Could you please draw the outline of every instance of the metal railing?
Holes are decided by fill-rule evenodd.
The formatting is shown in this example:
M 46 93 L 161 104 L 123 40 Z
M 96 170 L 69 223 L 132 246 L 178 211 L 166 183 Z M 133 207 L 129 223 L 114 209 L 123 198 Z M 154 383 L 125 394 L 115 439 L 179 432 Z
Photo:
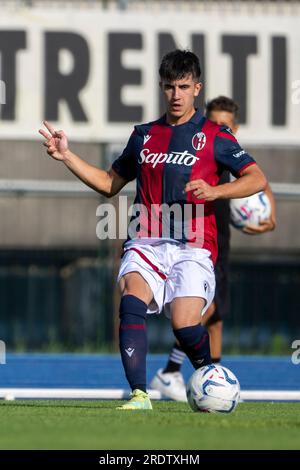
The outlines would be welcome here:
M 0 7 L 36 7 L 45 6 L 54 8 L 61 7 L 77 6 L 80 8 L 94 8 L 94 7 L 106 9 L 133 10 L 139 10 L 151 8 L 158 8 L 164 11 L 167 9 L 176 9 L 180 10 L 184 9 L 195 10 L 199 8 L 210 8 L 214 9 L 222 6 L 236 8 L 247 6 L 250 8 L 265 8 L 269 6 L 272 8 L 277 7 L 299 5 L 300 0 L 0 0 Z
M 70 197 L 85 196 L 92 197 L 96 197 L 97 193 L 82 183 L 78 181 L 38 180 L 22 179 L 0 179 L 0 196 L 33 196 Z M 271 182 L 270 185 L 275 196 L 280 199 L 291 200 L 300 200 L 300 183 L 289 183 Z M 124 194 L 133 195 L 135 191 L 135 182 L 127 184 L 121 193 Z

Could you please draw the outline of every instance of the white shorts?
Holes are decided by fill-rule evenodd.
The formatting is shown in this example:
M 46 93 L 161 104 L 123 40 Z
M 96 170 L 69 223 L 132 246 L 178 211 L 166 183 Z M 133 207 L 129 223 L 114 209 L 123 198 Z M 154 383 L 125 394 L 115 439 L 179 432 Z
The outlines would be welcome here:
M 118 276 L 118 281 L 126 274 L 130 272 L 139 272 L 149 285 L 153 294 L 153 298 L 148 307 L 147 313 L 160 313 L 164 306 L 164 312 L 169 319 L 170 317 L 170 304 L 172 300 L 178 297 L 201 297 L 207 302 L 202 312 L 202 316 L 213 301 L 215 289 L 215 281 L 214 268 L 210 256 L 210 252 L 204 249 L 192 248 L 185 244 L 169 241 L 162 241 L 151 244 L 143 244 L 142 241 L 130 241 L 125 244 L 123 256 Z

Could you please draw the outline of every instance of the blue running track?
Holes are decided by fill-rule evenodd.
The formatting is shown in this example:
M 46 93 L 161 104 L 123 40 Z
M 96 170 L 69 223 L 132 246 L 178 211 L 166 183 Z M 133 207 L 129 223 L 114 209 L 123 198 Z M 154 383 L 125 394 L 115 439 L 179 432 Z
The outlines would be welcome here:
M 0 366 L 0 388 L 115 388 L 129 389 L 123 371 L 119 355 L 53 354 L 8 354 L 6 358 L 6 364 Z M 300 365 L 294 365 L 291 361 L 291 357 L 233 356 L 224 357 L 222 364 L 232 370 L 238 378 L 242 389 L 253 390 L 300 390 Z M 167 355 L 148 355 L 148 384 L 159 367 L 164 367 Z M 182 369 L 185 380 L 189 378 L 193 370 L 186 359 Z

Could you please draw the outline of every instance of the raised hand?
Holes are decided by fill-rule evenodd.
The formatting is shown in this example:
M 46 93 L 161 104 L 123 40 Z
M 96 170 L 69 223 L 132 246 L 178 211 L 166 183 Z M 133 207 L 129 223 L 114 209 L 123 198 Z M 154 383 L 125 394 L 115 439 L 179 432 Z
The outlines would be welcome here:
M 43 145 L 47 148 L 47 153 L 53 158 L 60 161 L 64 161 L 66 157 L 65 156 L 68 149 L 68 141 L 66 136 L 62 130 L 57 131 L 46 121 L 42 122 L 49 132 L 49 133 L 40 128 L 39 133 L 46 139 Z

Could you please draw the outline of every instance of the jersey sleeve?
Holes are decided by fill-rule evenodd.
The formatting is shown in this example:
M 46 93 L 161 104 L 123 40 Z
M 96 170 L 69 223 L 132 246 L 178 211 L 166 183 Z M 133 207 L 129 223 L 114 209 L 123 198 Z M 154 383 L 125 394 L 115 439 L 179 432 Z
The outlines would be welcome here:
M 112 167 L 115 172 L 128 181 L 132 181 L 136 178 L 137 170 L 137 164 L 135 154 L 135 150 L 136 130 L 134 130 L 131 135 L 125 148 L 120 156 L 113 162 Z
M 241 147 L 229 128 L 222 127 L 216 136 L 214 144 L 215 158 L 220 168 L 229 170 L 235 177 L 239 177 L 242 170 L 251 165 L 256 163 L 254 159 L 243 149 Z

